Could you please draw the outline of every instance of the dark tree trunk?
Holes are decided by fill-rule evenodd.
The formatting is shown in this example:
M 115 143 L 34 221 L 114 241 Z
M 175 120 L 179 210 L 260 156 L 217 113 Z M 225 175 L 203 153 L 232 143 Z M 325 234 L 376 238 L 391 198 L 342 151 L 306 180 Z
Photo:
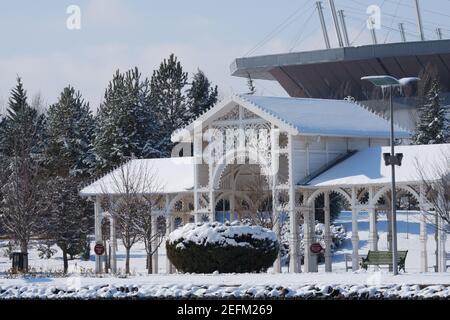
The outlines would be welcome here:
M 63 262 L 63 267 L 64 271 L 63 271 L 65 275 L 68 271 L 68 256 L 66 248 L 62 248 Z
M 27 256 L 28 254 L 28 242 L 26 241 L 21 241 L 20 244 L 20 249 L 21 253 L 23 253 Z M 27 257 L 24 262 L 24 272 L 26 272 L 27 273 L 29 269 L 28 261 L 28 257 Z
M 112 249 L 110 244 L 108 247 L 109 251 L 108 260 L 108 265 L 111 270 L 111 255 Z
M 109 268 L 110 268 L 109 264 L 109 260 L 108 257 L 109 257 L 108 253 L 108 249 L 107 245 L 106 240 L 103 241 L 103 245 L 105 249 L 105 250 L 103 258 L 104 258 L 104 262 L 105 266 L 104 267 L 105 273 L 108 273 Z
M 148 274 L 152 274 L 152 255 L 149 253 L 147 253 L 147 266 Z
M 130 248 L 126 248 L 126 257 L 125 270 L 126 274 L 130 274 Z
M 27 253 L 28 251 L 28 243 L 25 241 L 21 241 L 20 244 L 20 249 L 22 253 Z

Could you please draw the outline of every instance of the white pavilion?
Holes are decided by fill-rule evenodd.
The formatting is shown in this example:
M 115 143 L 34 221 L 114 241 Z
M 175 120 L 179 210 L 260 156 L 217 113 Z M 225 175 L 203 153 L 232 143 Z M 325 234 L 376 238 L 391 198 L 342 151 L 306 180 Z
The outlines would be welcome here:
M 289 216 L 290 242 L 289 272 L 317 272 L 317 258 L 307 249 L 302 264 L 299 253 L 298 225 L 303 224 L 305 249 L 313 243 L 313 229 L 315 218 L 315 199 L 324 195 L 325 253 L 325 272 L 332 272 L 332 262 L 330 224 L 330 193 L 339 194 L 348 204 L 352 212 L 352 271 L 359 269 L 358 213 L 363 211 L 369 213 L 369 249 L 378 250 L 377 211 L 389 212 L 391 169 L 384 164 L 383 153 L 389 152 L 390 127 L 387 120 L 355 102 L 341 100 L 235 95 L 221 101 L 191 124 L 173 133 L 172 140 L 177 144 L 172 158 L 132 160 L 82 189 L 80 194 L 95 202 L 95 240 L 102 241 L 101 219 L 110 219 L 111 233 L 111 272 L 116 272 L 116 236 L 114 216 L 103 209 L 102 202 L 105 197 L 119 202 L 121 196 L 120 177 L 125 171 L 131 179 L 143 176 L 142 170 L 152 170 L 151 178 L 158 181 L 158 188 L 149 188 L 143 183 L 139 194 L 157 194 L 161 196 L 160 206 L 151 212 L 155 233 L 158 219 L 164 217 L 168 233 L 175 229 L 178 221 L 183 223 L 244 218 L 269 202 L 275 231 L 280 235 L 281 214 Z M 408 193 L 417 199 L 423 217 L 420 230 L 421 271 L 428 271 L 427 252 L 427 216 L 433 207 L 426 197 L 423 184 L 424 178 L 431 182 L 440 178 L 435 171 L 426 169 L 441 166 L 443 159 L 450 154 L 450 144 L 418 146 L 405 145 L 411 133 L 396 126 L 395 135 L 398 145 L 395 152 L 403 153 L 403 165 L 397 168 L 396 176 L 398 192 Z M 445 231 L 439 230 L 438 271 L 446 272 Z M 158 254 L 153 254 L 153 272 L 158 272 Z M 101 258 L 96 255 L 96 272 L 102 272 Z M 281 262 L 279 257 L 272 268 L 276 272 L 281 272 Z M 173 268 L 168 261 L 166 271 L 171 274 Z

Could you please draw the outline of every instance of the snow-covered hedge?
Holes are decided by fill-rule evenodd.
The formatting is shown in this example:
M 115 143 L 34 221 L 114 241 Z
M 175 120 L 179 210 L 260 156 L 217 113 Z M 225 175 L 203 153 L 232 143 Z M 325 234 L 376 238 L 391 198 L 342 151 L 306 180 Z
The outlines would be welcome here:
M 240 272 L 259 272 L 264 271 L 273 264 L 279 250 L 279 246 L 276 235 L 273 231 L 259 226 L 253 226 L 242 224 L 238 222 L 224 224 L 217 222 L 200 224 L 190 223 L 174 231 L 170 234 L 166 244 L 168 258 L 179 271 L 195 273 L 210 273 L 216 271 L 223 273 Z
M 342 225 L 331 225 L 331 236 L 332 240 L 331 245 L 331 251 L 333 252 L 337 250 L 343 243 L 347 238 L 347 233 L 345 229 Z M 282 261 L 287 264 L 289 253 L 289 241 L 290 233 L 288 224 L 283 225 L 281 240 L 281 251 Z M 325 242 L 325 225 L 322 223 L 316 222 L 315 227 L 315 233 L 313 241 L 315 242 L 319 242 L 324 249 L 326 247 Z M 304 251 L 303 225 L 299 225 L 299 230 L 300 256 L 303 261 Z M 323 260 L 323 254 L 319 255 L 319 261 Z

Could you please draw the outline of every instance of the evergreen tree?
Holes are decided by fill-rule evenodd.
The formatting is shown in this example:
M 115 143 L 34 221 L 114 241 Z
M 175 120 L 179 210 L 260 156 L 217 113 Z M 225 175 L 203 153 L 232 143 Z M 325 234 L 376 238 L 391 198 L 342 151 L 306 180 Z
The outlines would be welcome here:
M 65 177 L 57 176 L 47 180 L 46 197 L 46 207 L 45 222 L 42 228 L 42 234 L 44 234 L 58 245 L 62 252 L 63 258 L 64 273 L 68 272 L 68 255 L 72 256 L 78 254 L 84 253 L 90 230 L 91 221 L 92 212 L 87 210 L 87 202 L 80 199 L 78 193 L 78 185 L 74 182 L 72 177 Z M 85 214 L 89 211 L 89 215 Z
M 81 185 L 93 173 L 94 165 L 93 141 L 95 125 L 95 121 L 88 104 L 82 99 L 81 95 L 72 86 L 64 88 L 57 102 L 49 108 L 47 115 L 47 138 L 45 163 L 49 180 L 46 188 L 48 211 L 48 217 L 42 231 L 61 248 L 63 254 L 64 270 L 67 271 L 67 254 L 72 255 L 82 253 L 89 245 L 86 232 L 93 230 L 92 206 L 86 200 L 79 197 L 78 192 Z M 89 255 L 89 249 L 85 254 Z
M 46 164 L 51 175 L 79 177 L 84 178 L 88 177 L 94 165 L 94 157 L 92 148 L 95 125 L 94 119 L 88 103 L 85 103 L 80 93 L 75 91 L 73 87 L 69 86 L 64 88 L 56 104 L 51 105 L 47 113 L 47 135 Z
M 183 71 L 181 64 L 172 53 L 168 59 L 164 59 L 160 65 L 159 69 L 154 71 L 150 82 L 151 94 L 151 104 L 155 111 L 155 115 L 158 120 L 159 130 L 158 143 L 157 148 L 162 152 L 161 156 L 170 156 L 173 144 L 170 139 L 171 135 L 174 131 L 183 127 L 194 117 L 189 109 L 184 92 L 188 77 L 187 73 Z
M 419 119 L 417 124 L 416 131 L 412 138 L 414 144 L 435 144 L 446 143 L 450 141 L 450 128 L 448 122 L 447 107 L 445 107 L 441 104 L 440 91 L 440 86 L 438 81 L 434 80 L 431 85 L 431 87 L 427 93 L 425 99 L 425 103 L 419 109 Z
M 27 95 L 20 78 L 18 78 L 16 87 L 12 90 L 7 109 L 6 116 L 2 121 L 2 128 L 1 149 L 3 154 L 8 157 L 19 157 L 28 158 L 32 155 L 36 156 L 41 154 L 43 147 L 43 141 L 45 117 L 43 114 L 39 115 L 37 110 L 29 105 L 27 101 Z
M 44 130 L 44 116 L 38 114 L 37 110 L 28 105 L 26 92 L 19 77 L 16 86 L 12 91 L 7 112 L 7 116 L 2 125 L 1 149 L 4 155 L 4 159 L 7 163 L 7 179 L 1 189 L 0 217 L 6 230 L 14 240 L 18 241 L 22 252 L 26 253 L 30 237 L 38 230 L 43 209 L 42 200 L 42 173 L 41 166 L 43 155 L 42 139 Z
M 208 110 L 217 102 L 218 90 L 217 86 L 212 87 L 210 82 L 203 72 L 200 69 L 194 74 L 192 83 L 190 88 L 188 89 L 187 94 L 189 105 L 190 111 L 193 117 L 196 118 L 203 113 Z
M 142 80 L 139 71 L 135 68 L 123 74 L 118 71 L 114 74 L 113 78 L 105 92 L 104 102 L 100 106 L 97 117 L 97 128 L 94 143 L 95 152 L 99 170 L 106 171 L 111 169 L 129 159 L 133 157 L 150 157 L 160 152 L 153 148 L 154 135 L 157 131 L 157 128 L 149 102 L 149 84 L 147 79 Z

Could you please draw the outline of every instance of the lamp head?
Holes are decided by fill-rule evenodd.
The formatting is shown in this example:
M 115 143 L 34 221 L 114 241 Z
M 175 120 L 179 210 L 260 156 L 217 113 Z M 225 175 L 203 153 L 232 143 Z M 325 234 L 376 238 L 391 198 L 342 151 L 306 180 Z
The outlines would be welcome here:
M 369 81 L 376 86 L 387 86 L 400 85 L 400 81 L 395 78 L 391 76 L 386 75 L 382 75 L 380 76 L 366 76 L 361 78 L 361 80 L 365 80 Z
M 378 76 L 366 76 L 361 78 L 361 80 L 365 80 L 370 81 L 373 85 L 382 87 L 385 86 L 403 86 L 419 80 L 421 79 L 417 77 L 407 77 L 399 79 L 397 79 L 394 77 L 387 75 L 380 75 Z

